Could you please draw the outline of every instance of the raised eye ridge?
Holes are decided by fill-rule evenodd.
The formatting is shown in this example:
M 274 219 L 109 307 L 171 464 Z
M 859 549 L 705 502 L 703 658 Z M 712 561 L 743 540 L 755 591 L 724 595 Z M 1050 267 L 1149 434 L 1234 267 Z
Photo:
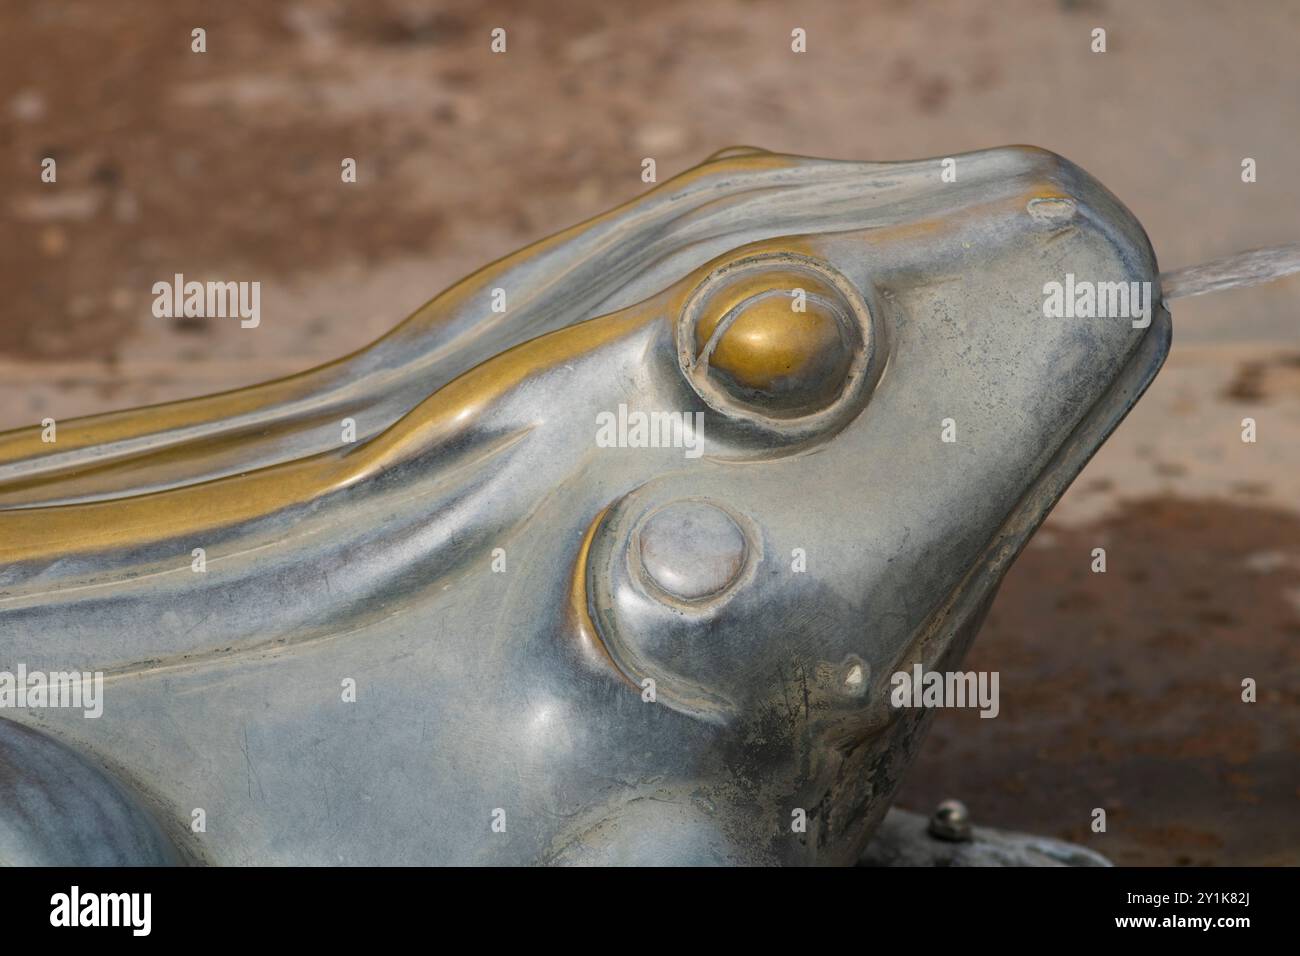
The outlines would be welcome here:
M 844 419 L 849 407 L 862 398 L 873 369 L 876 341 L 871 310 L 853 284 L 828 265 L 805 256 L 769 252 L 740 259 L 711 271 L 687 299 L 677 329 L 679 359 L 686 379 L 708 405 L 731 420 L 792 437 L 819 432 Z

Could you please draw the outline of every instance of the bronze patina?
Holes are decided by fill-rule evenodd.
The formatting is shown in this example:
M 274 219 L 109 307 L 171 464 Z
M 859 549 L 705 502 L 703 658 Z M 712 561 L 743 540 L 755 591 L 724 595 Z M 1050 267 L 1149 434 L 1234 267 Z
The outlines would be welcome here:
M 103 674 L 102 717 L 56 706 L 6 709 L 0 722 L 0 857 L 6 862 L 164 861 L 321 864 L 634 863 L 848 863 L 859 859 L 924 733 L 925 711 L 890 706 L 891 674 L 957 668 L 1007 568 L 1054 503 L 1157 373 L 1171 341 L 1155 257 L 1139 222 L 1094 178 L 1053 153 L 1017 146 L 957 156 L 952 182 L 938 160 L 865 164 L 729 149 L 629 203 L 487 266 L 442 293 L 373 345 L 321 368 L 236 392 L 60 423 L 53 444 L 36 427 L 0 435 L 0 671 Z M 1151 284 L 1145 319 L 1044 315 L 1045 288 L 1070 276 L 1100 284 Z

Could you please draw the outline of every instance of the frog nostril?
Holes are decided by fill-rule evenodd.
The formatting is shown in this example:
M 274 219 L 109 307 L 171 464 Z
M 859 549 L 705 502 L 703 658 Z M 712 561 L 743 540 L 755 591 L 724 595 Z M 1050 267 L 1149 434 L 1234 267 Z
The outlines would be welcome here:
M 634 544 L 644 579 L 672 598 L 688 601 L 700 600 L 722 592 L 739 577 L 744 567 L 748 550 L 745 534 L 730 515 L 717 506 L 698 500 L 686 500 L 671 503 L 653 512 L 642 524 Z
M 1077 206 L 1073 199 L 1063 196 L 1046 195 L 1033 198 L 1026 204 L 1026 211 L 1031 218 L 1037 222 L 1047 225 L 1061 225 L 1073 219 L 1077 211 Z

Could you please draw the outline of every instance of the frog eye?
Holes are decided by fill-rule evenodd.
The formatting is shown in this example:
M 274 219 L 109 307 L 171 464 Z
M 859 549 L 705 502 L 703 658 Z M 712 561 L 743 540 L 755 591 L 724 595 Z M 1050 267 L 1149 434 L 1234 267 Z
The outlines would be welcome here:
M 729 263 L 711 273 L 688 298 L 677 329 L 679 360 L 687 380 L 708 405 L 731 418 L 759 425 L 766 430 L 795 434 L 813 431 L 840 417 L 847 407 L 863 395 L 876 349 L 869 308 L 848 280 L 822 262 L 790 254 L 764 254 Z

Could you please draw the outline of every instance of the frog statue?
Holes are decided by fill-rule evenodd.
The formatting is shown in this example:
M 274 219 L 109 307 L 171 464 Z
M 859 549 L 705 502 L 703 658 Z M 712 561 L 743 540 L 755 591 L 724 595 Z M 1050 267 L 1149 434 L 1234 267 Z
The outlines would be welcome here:
M 0 672 L 8 672 L 9 706 L 0 713 L 0 861 L 15 863 L 406 864 L 838 864 L 859 861 L 924 734 L 927 710 L 891 705 L 891 675 L 957 668 L 1009 566 L 1056 501 L 1151 381 L 1169 349 L 1171 328 L 1152 248 L 1139 222 L 1097 180 L 1056 154 L 1020 146 L 907 163 L 826 161 L 744 147 L 726 150 L 626 204 L 489 265 L 443 292 L 374 344 L 327 365 L 250 389 L 0 434 Z M 1067 287 L 1145 291 L 1136 309 L 1054 310 L 1050 299 Z

